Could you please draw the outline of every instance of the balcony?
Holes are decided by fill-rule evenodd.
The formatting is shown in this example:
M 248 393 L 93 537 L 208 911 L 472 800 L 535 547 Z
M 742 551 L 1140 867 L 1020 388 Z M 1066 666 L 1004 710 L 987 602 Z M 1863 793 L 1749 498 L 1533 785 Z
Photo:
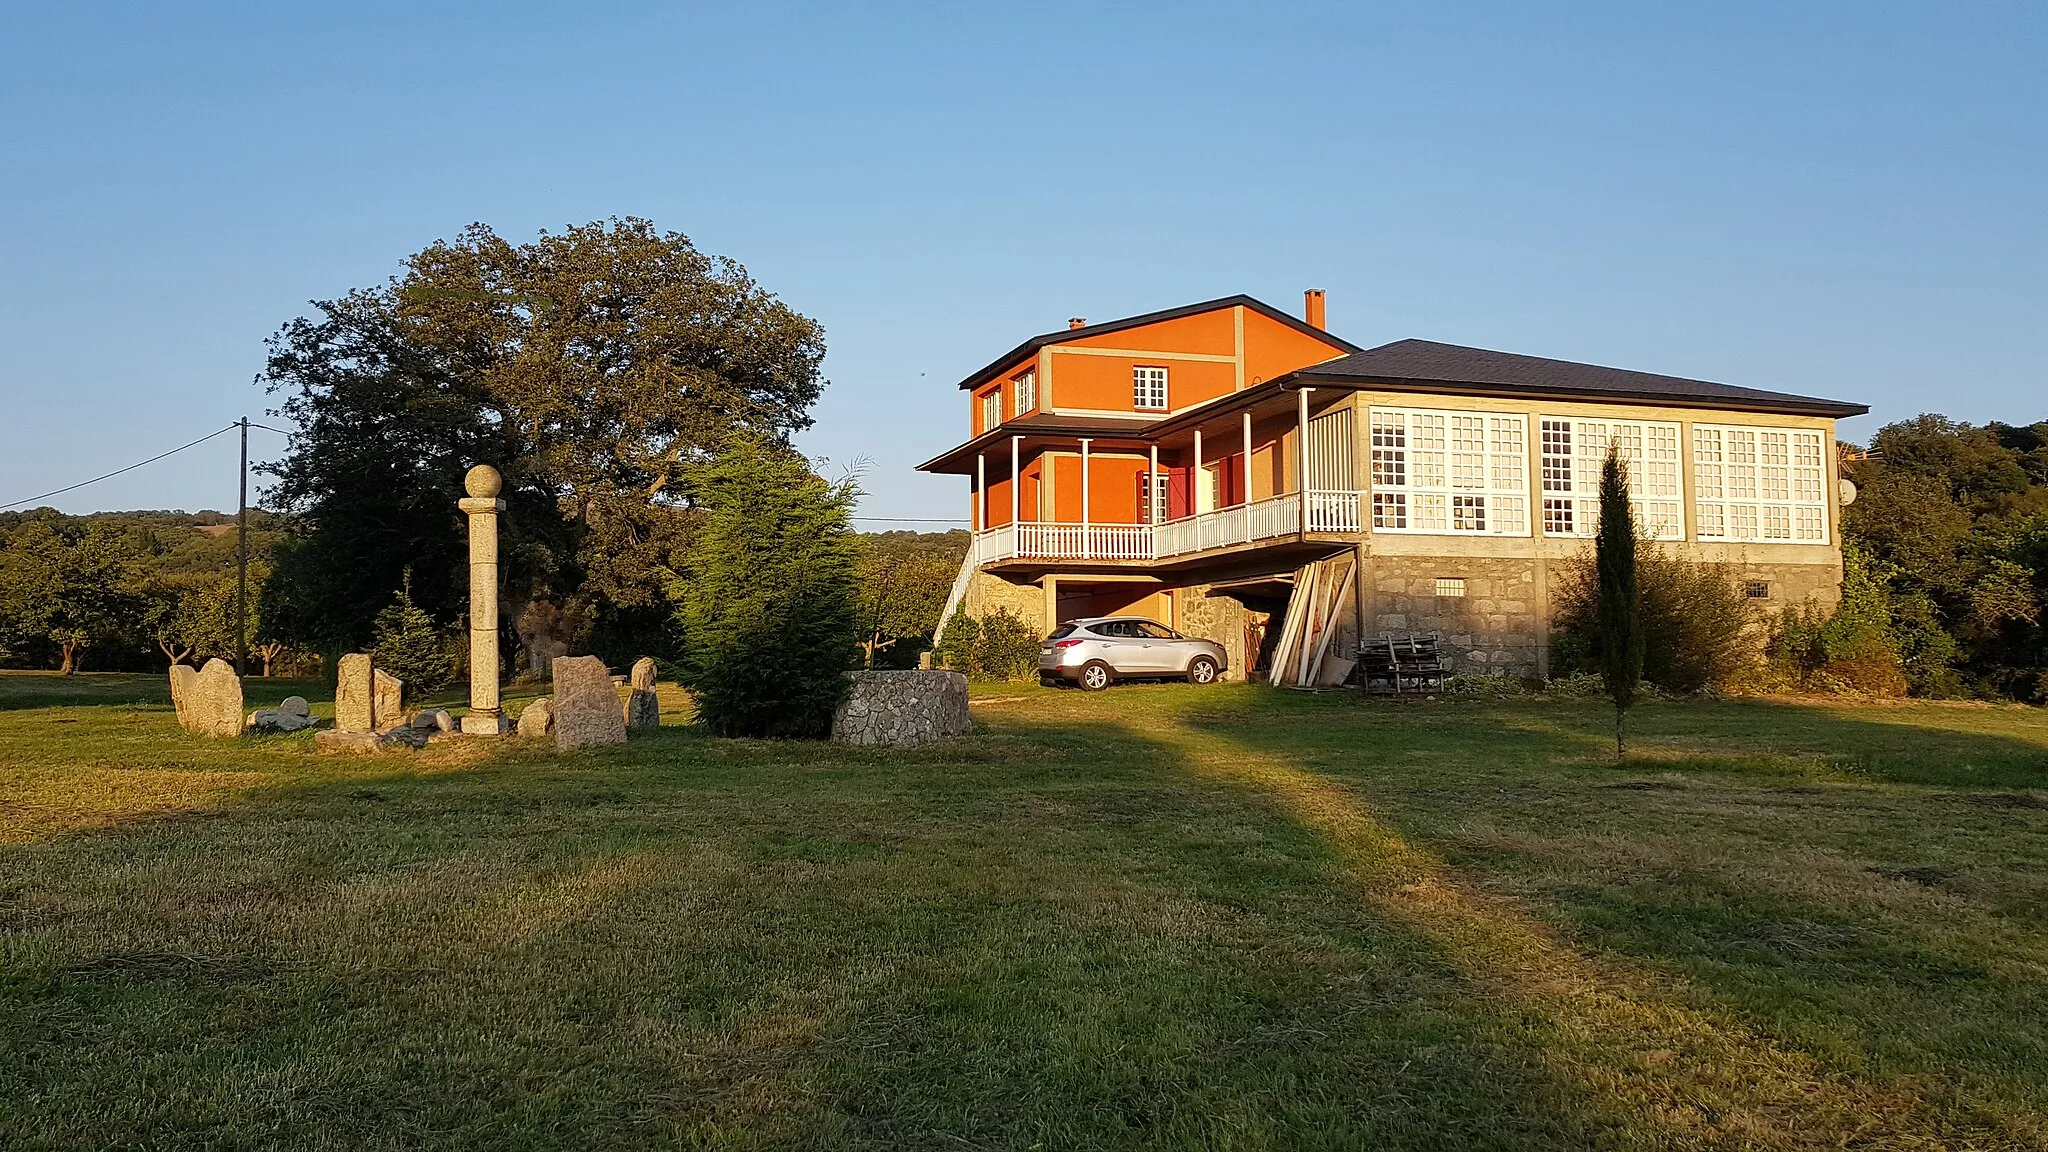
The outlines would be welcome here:
M 1045 562 L 1077 563 L 1091 566 L 1128 567 L 1170 562 L 1174 565 L 1267 542 L 1301 543 L 1317 536 L 1354 536 L 1361 531 L 1362 493 L 1346 490 L 1309 490 L 1305 513 L 1301 493 L 1295 492 L 1155 524 L 1081 524 L 1030 522 L 1000 526 L 974 535 L 974 555 L 977 566 L 1045 567 Z

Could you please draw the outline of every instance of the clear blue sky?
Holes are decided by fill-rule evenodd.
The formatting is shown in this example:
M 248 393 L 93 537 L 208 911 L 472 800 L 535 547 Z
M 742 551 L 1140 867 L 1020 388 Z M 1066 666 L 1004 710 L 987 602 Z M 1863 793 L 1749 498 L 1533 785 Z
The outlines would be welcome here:
M 828 329 L 830 385 L 805 448 L 840 462 L 866 457 L 869 516 L 961 516 L 962 483 L 909 470 L 964 435 L 957 379 L 1031 333 L 1243 291 L 1296 310 L 1304 286 L 1327 288 L 1331 328 L 1361 344 L 1420 337 L 1863 401 L 1875 408 L 1844 435 L 1930 409 L 1975 422 L 2048 418 L 2048 4 L 1294 4 L 1240 3 L 1141 10 L 1135 5 L 432 5 L 8 5 L 0 37 L 0 502 L 38 493 L 159 452 L 266 405 L 253 385 L 264 337 L 314 299 L 382 280 L 405 254 L 479 219 L 512 238 L 609 215 L 641 215 L 732 258 Z M 66 509 L 232 506 L 234 448 L 228 439 L 52 502 Z

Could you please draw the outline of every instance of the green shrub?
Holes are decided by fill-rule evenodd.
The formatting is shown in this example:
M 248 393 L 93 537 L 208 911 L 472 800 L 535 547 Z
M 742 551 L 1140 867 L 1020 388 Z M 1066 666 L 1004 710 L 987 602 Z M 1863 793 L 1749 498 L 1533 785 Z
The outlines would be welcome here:
M 1861 550 L 1852 544 L 1844 548 L 1844 576 L 1841 602 L 1829 613 L 1812 604 L 1789 606 L 1775 623 L 1768 647 L 1767 683 L 1810 691 L 1875 696 L 1899 696 L 1910 689 L 1888 594 Z
M 778 738 L 821 738 L 829 734 L 833 714 L 851 686 L 844 673 L 856 666 L 855 589 L 858 553 L 848 519 L 859 491 L 849 482 L 834 484 L 816 475 L 800 456 L 781 446 L 740 439 L 717 457 L 687 470 L 684 488 L 707 519 L 688 549 L 687 574 L 670 592 L 681 603 L 676 618 L 685 653 L 682 682 L 695 691 L 698 721 L 719 735 Z
M 961 605 L 945 623 L 934 647 L 934 658 L 938 666 L 972 676 L 976 648 L 980 641 L 981 624 Z
M 442 690 L 455 680 L 459 665 L 454 636 L 414 603 L 411 592 L 411 571 L 407 568 L 395 601 L 378 613 L 373 626 L 372 656 L 374 665 L 403 681 L 410 699 L 424 699 Z
M 979 620 L 960 608 L 948 621 L 935 649 L 936 658 L 945 667 L 979 681 L 993 681 L 1025 679 L 1035 675 L 1040 641 L 1039 635 L 1027 621 L 1006 609 L 1000 607 Z
M 1511 699 L 1530 695 L 1530 686 L 1519 677 L 1494 674 L 1459 674 L 1448 677 L 1443 683 L 1444 694 L 1450 698 L 1471 699 Z
M 1638 556 L 1636 572 L 1644 640 L 1643 680 L 1667 693 L 1687 695 L 1728 685 L 1742 678 L 1756 663 L 1758 644 L 1755 616 L 1724 567 L 1713 563 L 1674 558 L 1647 544 Z M 1591 556 L 1581 555 L 1565 564 L 1560 582 L 1557 633 L 1550 646 L 1553 673 L 1566 676 L 1597 671 L 1598 627 L 1595 609 L 1595 575 Z
M 1040 643 L 1039 635 L 1025 620 L 1001 607 L 981 619 L 979 639 L 974 652 L 974 665 L 981 678 L 989 680 L 1016 680 L 1035 676 Z

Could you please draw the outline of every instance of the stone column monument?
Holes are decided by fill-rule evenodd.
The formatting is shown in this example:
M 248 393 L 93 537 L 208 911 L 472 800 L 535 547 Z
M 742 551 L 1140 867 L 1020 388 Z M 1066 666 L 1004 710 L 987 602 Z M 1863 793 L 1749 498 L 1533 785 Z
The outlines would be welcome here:
M 461 729 L 464 734 L 501 735 L 505 729 L 500 705 L 498 623 L 498 514 L 504 510 L 505 502 L 498 497 L 503 481 L 497 470 L 481 463 L 468 471 L 464 480 L 468 497 L 458 503 L 468 518 L 470 592 L 470 697 L 468 713 L 462 718 Z

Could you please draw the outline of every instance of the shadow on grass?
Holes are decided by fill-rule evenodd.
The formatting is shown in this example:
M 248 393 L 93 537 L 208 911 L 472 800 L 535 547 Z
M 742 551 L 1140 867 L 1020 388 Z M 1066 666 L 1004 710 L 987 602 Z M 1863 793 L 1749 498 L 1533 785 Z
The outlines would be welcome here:
M 1531 907 L 1462 876 L 1423 833 L 1474 814 L 1488 792 L 1544 821 L 1554 794 L 1646 803 L 1664 795 L 1601 786 L 1702 770 L 1680 746 L 1766 721 L 1643 715 L 1648 761 L 1601 765 L 1596 715 L 1529 709 L 1370 709 L 1347 700 L 1159 693 L 1116 712 L 1074 695 L 991 717 L 974 739 L 905 753 L 715 740 L 678 729 L 573 758 L 515 743 L 469 758 L 306 762 L 199 815 L 93 831 L 0 853 L 1 982 L 0 1135 L 83 1144 L 224 1138 L 586 1147 L 678 1141 L 737 1146 L 1709 1147 L 1941 1142 L 2017 1147 L 2039 1130 L 2023 1107 L 1976 1120 L 1746 1027 L 1739 1014 L 1702 1008 L 1682 978 L 1579 948 Z M 1772 742 L 1752 731 L 1756 746 L 1707 773 L 1778 773 Z

